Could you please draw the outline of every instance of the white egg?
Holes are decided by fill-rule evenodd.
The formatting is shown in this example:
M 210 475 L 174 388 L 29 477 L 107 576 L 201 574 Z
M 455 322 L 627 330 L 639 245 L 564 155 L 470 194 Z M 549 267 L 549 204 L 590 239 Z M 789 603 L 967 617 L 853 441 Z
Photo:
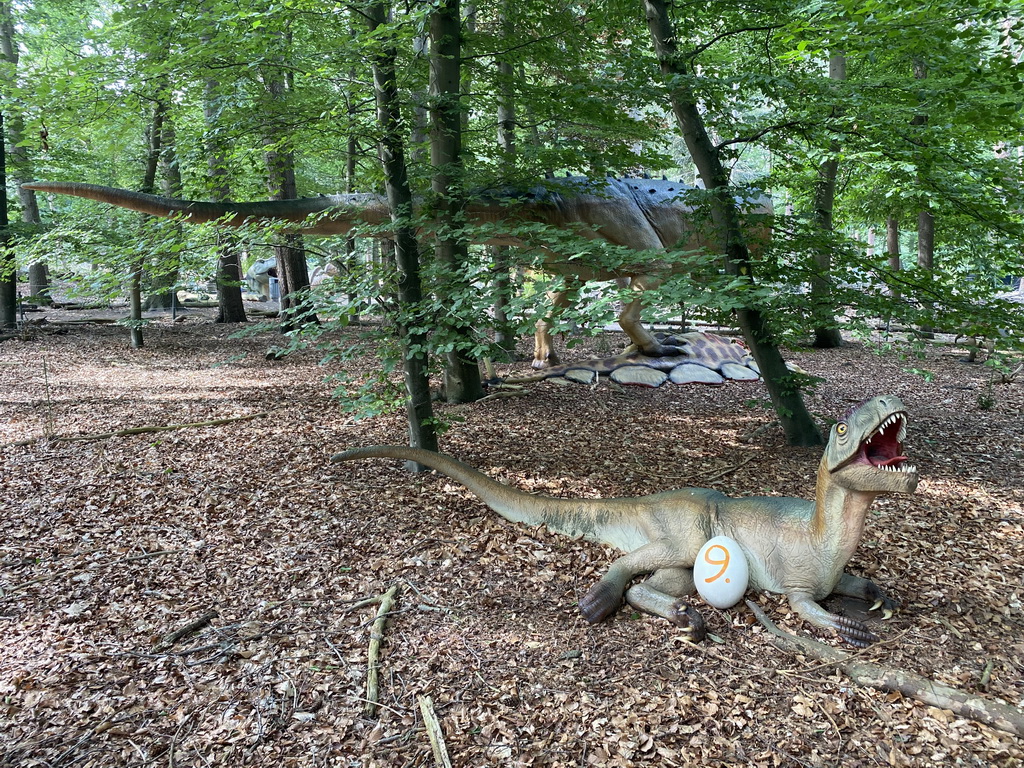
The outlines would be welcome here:
M 748 585 L 749 571 L 745 554 L 737 542 L 727 536 L 716 536 L 706 542 L 699 552 L 693 568 L 694 578 L 697 591 L 706 602 L 715 607 L 722 609 L 735 605 L 743 596 Z

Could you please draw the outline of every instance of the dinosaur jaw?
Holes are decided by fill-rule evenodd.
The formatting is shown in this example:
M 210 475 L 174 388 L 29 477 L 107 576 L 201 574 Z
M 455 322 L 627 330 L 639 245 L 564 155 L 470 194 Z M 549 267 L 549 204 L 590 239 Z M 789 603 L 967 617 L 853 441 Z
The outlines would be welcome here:
M 903 441 L 906 435 L 907 415 L 902 410 L 890 414 L 862 440 L 853 456 L 832 472 L 833 480 L 850 490 L 883 493 L 913 493 L 919 481 L 917 467 L 910 463 L 903 452 Z

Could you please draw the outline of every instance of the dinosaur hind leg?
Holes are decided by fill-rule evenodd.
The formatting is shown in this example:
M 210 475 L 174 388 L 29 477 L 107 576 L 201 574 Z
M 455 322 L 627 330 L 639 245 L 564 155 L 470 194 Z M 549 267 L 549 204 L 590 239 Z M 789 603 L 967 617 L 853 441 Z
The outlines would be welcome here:
M 645 581 L 630 587 L 626 594 L 626 601 L 636 609 L 662 617 L 684 630 L 691 642 L 701 642 L 707 633 L 702 615 L 685 598 L 695 591 L 692 568 L 675 567 L 660 569 Z
M 537 370 L 545 369 L 557 365 L 561 362 L 554 348 L 554 341 L 551 330 L 554 324 L 554 318 L 570 303 L 568 290 L 548 292 L 548 297 L 552 304 L 550 312 L 537 320 L 535 326 L 535 347 L 532 367 Z
M 673 543 L 663 538 L 648 543 L 618 558 L 611 566 L 608 571 L 587 593 L 579 602 L 580 611 L 585 619 L 591 623 L 602 621 L 620 607 L 625 589 L 635 577 L 643 574 L 659 572 L 665 569 L 684 570 L 676 568 L 681 559 L 677 548 Z
M 654 290 L 662 283 L 661 279 L 651 275 L 634 276 L 630 281 L 630 286 L 634 292 L 634 298 L 624 308 L 618 318 L 618 324 L 630 339 L 631 343 L 644 355 L 650 357 L 660 357 L 673 356 L 685 354 L 685 350 L 680 347 L 660 343 L 651 331 L 642 324 L 643 298 L 643 292 L 650 290 Z

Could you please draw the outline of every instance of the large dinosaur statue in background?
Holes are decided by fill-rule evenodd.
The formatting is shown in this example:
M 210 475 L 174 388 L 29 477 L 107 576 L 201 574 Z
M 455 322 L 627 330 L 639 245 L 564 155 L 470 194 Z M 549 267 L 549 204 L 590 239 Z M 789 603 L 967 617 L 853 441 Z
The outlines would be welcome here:
M 907 419 L 903 403 L 893 395 L 873 397 L 850 410 L 833 427 L 818 470 L 815 501 L 784 497 L 753 497 L 731 498 L 713 490 L 693 488 L 665 492 L 639 498 L 565 499 L 529 494 L 499 483 L 451 457 L 424 450 L 394 446 L 377 446 L 351 449 L 331 457 L 333 462 L 379 457 L 413 460 L 445 473 L 464 485 L 504 518 L 617 547 L 625 552 L 579 602 L 582 614 L 590 623 L 604 619 L 618 608 L 624 595 L 632 606 L 665 618 L 687 630 L 695 640 L 704 635 L 703 618 L 683 599 L 694 591 L 693 564 L 705 541 L 722 534 L 738 542 L 747 556 L 751 588 L 786 594 L 793 609 L 812 625 L 837 631 L 848 643 L 862 647 L 878 639 L 863 622 L 827 612 L 818 602 L 833 593 L 864 599 L 890 613 L 894 605 L 872 581 L 843 572 L 861 538 L 869 506 L 880 493 L 913 493 L 918 483 L 917 469 L 902 455 Z M 650 573 L 646 581 L 630 586 L 634 578 Z
M 661 342 L 642 324 L 643 292 L 658 288 L 670 274 L 691 269 L 684 262 L 653 259 L 619 268 L 602 268 L 573 257 L 573 253 L 558 253 L 514 231 L 519 224 L 538 223 L 573 231 L 586 238 L 641 251 L 664 251 L 671 249 L 724 253 L 722 245 L 683 196 L 691 187 L 669 180 L 607 178 L 601 181 L 569 176 L 526 190 L 489 190 L 472 197 L 465 212 L 470 225 L 491 225 L 483 243 L 540 249 L 545 253 L 544 268 L 570 282 L 620 280 L 636 292 L 618 316 L 618 323 L 638 351 L 649 358 L 685 354 L 683 349 Z M 293 200 L 237 203 L 216 203 L 179 200 L 90 184 L 39 181 L 23 184 L 26 189 L 83 197 L 158 216 L 176 216 L 193 223 L 217 222 L 236 227 L 252 221 L 293 222 L 300 233 L 314 235 L 346 234 L 360 224 L 384 228 L 376 231 L 379 237 L 391 220 L 386 198 L 375 194 L 345 194 Z M 747 241 L 755 255 L 770 237 L 771 200 L 763 196 L 738 201 L 750 221 Z M 544 369 L 559 362 L 553 348 L 550 317 L 537 320 L 533 368 Z M 553 291 L 551 299 L 556 312 L 569 304 L 569 291 Z

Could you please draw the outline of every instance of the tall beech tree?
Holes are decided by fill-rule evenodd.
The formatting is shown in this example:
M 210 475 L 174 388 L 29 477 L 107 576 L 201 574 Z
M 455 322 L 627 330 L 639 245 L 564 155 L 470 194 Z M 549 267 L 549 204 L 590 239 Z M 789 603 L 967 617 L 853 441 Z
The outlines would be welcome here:
M 205 130 L 205 147 L 209 172 L 208 179 L 210 194 L 215 201 L 222 202 L 231 199 L 231 180 L 228 165 L 228 154 L 220 120 L 221 84 L 214 76 L 208 76 L 203 83 L 203 123 Z M 238 239 L 233 231 L 218 232 L 217 260 L 215 276 L 215 282 L 218 300 L 217 323 L 242 323 L 247 321 L 241 289 L 242 273 Z
M 468 246 L 463 234 L 465 197 L 462 151 L 461 62 L 462 23 L 459 0 L 441 0 L 430 14 L 430 134 L 433 206 L 437 215 L 435 255 L 450 281 L 443 290 L 466 290 L 468 286 L 462 274 L 463 265 L 468 261 Z M 483 395 L 479 365 L 468 353 L 472 346 L 470 326 L 456 314 L 451 317 L 452 349 L 446 353 L 444 394 L 448 402 L 463 403 L 480 399 Z
M 407 394 L 406 405 L 410 446 L 434 450 L 438 447 L 429 382 L 428 366 L 429 332 L 423 312 L 423 289 L 420 274 L 419 244 L 413 222 L 413 199 L 405 156 L 405 133 L 401 113 L 396 70 L 397 46 L 387 26 L 388 17 L 386 4 L 382 1 L 369 3 L 364 12 L 369 31 L 377 37 L 377 48 L 371 59 L 373 86 L 379 126 L 378 152 L 384 175 L 384 183 L 391 214 L 398 280 L 398 297 L 401 302 L 399 332 L 403 342 L 403 373 Z M 410 461 L 407 465 L 412 471 L 425 471 L 426 467 Z
M 294 138 L 282 123 L 288 111 L 288 96 L 291 90 L 290 77 L 284 66 L 291 37 L 287 32 L 272 33 L 269 40 L 274 47 L 280 49 L 262 69 L 261 78 L 267 98 L 264 104 L 267 116 L 265 133 L 263 139 L 268 178 L 267 183 L 271 198 L 277 200 L 298 198 Z M 311 308 L 301 297 L 310 287 L 308 265 L 302 236 L 294 233 L 285 233 L 277 236 L 279 241 L 274 247 L 281 293 L 282 331 L 296 330 L 304 324 L 319 322 Z
M 740 213 L 730 186 L 729 174 L 708 134 L 694 91 L 687 84 L 691 75 L 677 44 L 677 37 L 664 0 L 644 0 L 647 20 L 656 55 L 663 74 L 669 79 L 667 90 L 672 110 L 679 124 L 688 150 L 706 188 L 711 194 L 712 221 L 726 243 L 725 266 L 727 274 L 739 279 L 749 290 L 754 287 L 754 269 L 740 223 Z M 773 332 L 760 308 L 748 303 L 736 309 L 736 315 L 747 344 L 759 366 L 789 444 L 808 446 L 822 444 L 822 438 L 803 401 L 800 388 L 779 352 Z
M 7 153 L 5 140 L 5 126 L 4 103 L 0 99 L 0 328 L 14 328 L 17 324 L 17 266 L 13 251 L 10 246 L 11 241 L 10 224 L 7 206 L 8 202 L 7 187 Z
M 813 220 L 822 234 L 821 244 L 814 252 L 815 272 L 812 277 L 810 294 L 815 305 L 816 324 L 814 346 L 821 348 L 834 348 L 842 345 L 842 335 L 836 321 L 837 308 L 834 303 L 832 287 L 832 251 L 834 239 L 834 212 L 841 145 L 835 140 L 830 143 L 828 157 L 820 164 L 813 194 Z M 829 79 L 838 82 L 846 81 L 846 56 L 841 53 L 834 53 L 829 57 Z M 834 109 L 839 112 L 842 106 L 836 105 Z
M 41 222 L 39 210 L 35 192 L 22 187 L 20 183 L 34 179 L 33 165 L 25 141 L 25 123 L 19 108 L 8 95 L 6 113 L 6 135 L 11 180 L 17 185 L 22 222 L 37 227 Z M 20 51 L 15 29 L 15 19 L 11 0 L 0 0 L 0 57 L 5 62 L 2 86 L 10 95 L 18 90 L 17 80 Z M 29 291 L 34 301 L 41 303 L 49 303 L 49 278 L 46 260 L 34 260 L 28 267 Z

